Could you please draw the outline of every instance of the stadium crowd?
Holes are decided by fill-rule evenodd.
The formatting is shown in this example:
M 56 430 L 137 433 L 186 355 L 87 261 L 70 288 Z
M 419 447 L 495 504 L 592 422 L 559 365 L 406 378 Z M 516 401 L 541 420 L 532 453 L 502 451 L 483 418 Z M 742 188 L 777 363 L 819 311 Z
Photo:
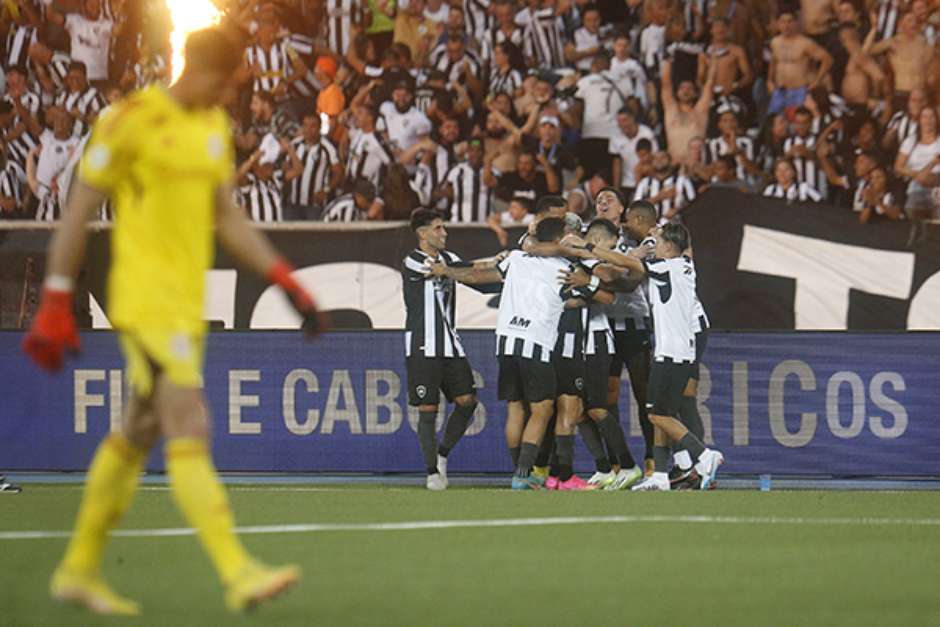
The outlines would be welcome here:
M 555 0 L 217 0 L 225 28 L 245 44 L 244 63 L 229 101 L 238 160 L 238 196 L 255 221 L 406 219 L 415 207 L 439 208 L 453 222 L 488 224 L 504 244 L 507 226 L 531 222 L 537 197 L 563 192 L 570 211 L 591 218 L 596 192 L 608 185 L 621 188 L 627 199 L 650 199 L 664 222 L 678 219 L 682 210 L 709 187 L 732 188 L 794 201 L 824 201 L 857 213 L 860 221 L 902 220 L 929 210 L 940 181 L 940 140 L 936 105 L 940 102 L 939 0 Z M 161 0 L 3 0 L 3 99 L 0 103 L 3 167 L 0 177 L 0 211 L 3 219 L 56 220 L 92 124 L 108 105 L 137 88 L 170 81 L 169 12 Z

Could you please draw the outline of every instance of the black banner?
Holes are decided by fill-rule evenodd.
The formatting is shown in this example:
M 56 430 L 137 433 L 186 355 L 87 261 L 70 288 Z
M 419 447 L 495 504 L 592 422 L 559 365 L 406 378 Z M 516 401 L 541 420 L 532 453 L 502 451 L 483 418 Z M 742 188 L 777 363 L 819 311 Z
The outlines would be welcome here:
M 926 243 L 913 250 L 907 249 L 908 223 L 861 225 L 853 213 L 827 205 L 797 204 L 715 189 L 704 195 L 683 214 L 693 236 L 700 296 L 716 329 L 792 329 L 861 330 L 940 329 L 940 232 L 931 226 Z M 338 328 L 401 328 L 404 318 L 399 271 L 401 261 L 416 243 L 407 224 L 388 223 L 359 225 L 283 225 L 267 230 L 277 247 L 298 267 L 302 279 L 332 313 Z M 222 250 L 208 279 L 206 317 L 217 326 L 236 329 L 295 327 L 296 321 L 263 280 L 238 269 Z M 0 328 L 20 328 L 28 323 L 41 282 L 50 229 L 17 227 L 0 231 Z M 89 313 L 79 319 L 83 326 L 106 327 L 106 279 L 109 260 L 109 230 L 94 229 L 80 285 L 92 298 L 79 294 L 78 303 L 90 302 Z M 490 256 L 501 250 L 495 235 L 485 227 L 451 226 L 447 247 L 467 259 Z M 458 327 L 491 328 L 495 322 L 494 299 L 465 291 L 458 307 Z M 520 230 L 510 234 L 510 241 L 517 240 Z
M 700 296 L 715 326 L 730 329 L 791 329 L 866 330 L 940 329 L 940 233 L 935 226 L 928 227 L 928 240 L 914 249 L 906 247 L 911 225 L 906 222 L 862 225 L 854 213 L 827 205 L 795 203 L 715 189 L 706 194 L 685 212 L 685 220 L 692 233 Z

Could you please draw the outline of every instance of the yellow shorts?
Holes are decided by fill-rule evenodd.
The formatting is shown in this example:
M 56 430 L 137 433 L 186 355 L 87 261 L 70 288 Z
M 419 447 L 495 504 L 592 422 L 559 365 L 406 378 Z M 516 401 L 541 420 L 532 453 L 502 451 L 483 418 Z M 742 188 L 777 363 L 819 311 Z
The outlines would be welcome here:
M 122 330 L 119 334 L 120 343 L 127 363 L 127 377 L 135 393 L 142 397 L 147 397 L 152 393 L 155 379 L 162 374 L 173 384 L 185 388 L 203 388 L 202 372 L 205 344 L 205 333 L 197 333 L 160 330 L 156 331 Z

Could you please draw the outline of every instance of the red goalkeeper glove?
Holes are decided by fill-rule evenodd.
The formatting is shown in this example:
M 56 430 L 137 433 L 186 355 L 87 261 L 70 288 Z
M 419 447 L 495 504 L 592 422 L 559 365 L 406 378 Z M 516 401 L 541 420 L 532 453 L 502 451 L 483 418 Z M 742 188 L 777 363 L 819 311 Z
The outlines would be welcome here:
M 313 298 L 290 274 L 295 269 L 285 260 L 281 259 L 272 267 L 267 276 L 268 281 L 282 288 L 288 297 L 291 303 L 302 319 L 302 329 L 308 337 L 313 337 L 327 330 L 329 322 L 327 317 L 319 310 Z
M 63 355 L 66 349 L 74 353 L 81 347 L 72 306 L 72 292 L 57 290 L 46 287 L 43 291 L 39 308 L 34 318 L 29 332 L 23 342 L 23 351 L 41 367 L 50 371 L 57 371 L 62 367 Z

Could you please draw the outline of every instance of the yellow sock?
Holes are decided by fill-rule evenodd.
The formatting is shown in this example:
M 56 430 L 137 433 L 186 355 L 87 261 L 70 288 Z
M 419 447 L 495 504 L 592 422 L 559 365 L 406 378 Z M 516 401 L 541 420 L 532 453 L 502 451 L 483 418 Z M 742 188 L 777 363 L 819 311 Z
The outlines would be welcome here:
M 189 523 L 195 528 L 204 547 L 224 583 L 229 583 L 248 560 L 248 555 L 234 531 L 234 521 L 225 491 L 219 481 L 204 441 L 196 438 L 175 438 L 167 441 L 165 449 L 166 465 L 175 501 Z
M 63 559 L 63 565 L 69 570 L 88 573 L 98 573 L 108 532 L 117 524 L 131 503 L 147 453 L 133 445 L 122 435 L 114 434 L 106 437 L 99 446 L 88 472 L 85 489 L 74 531 Z

